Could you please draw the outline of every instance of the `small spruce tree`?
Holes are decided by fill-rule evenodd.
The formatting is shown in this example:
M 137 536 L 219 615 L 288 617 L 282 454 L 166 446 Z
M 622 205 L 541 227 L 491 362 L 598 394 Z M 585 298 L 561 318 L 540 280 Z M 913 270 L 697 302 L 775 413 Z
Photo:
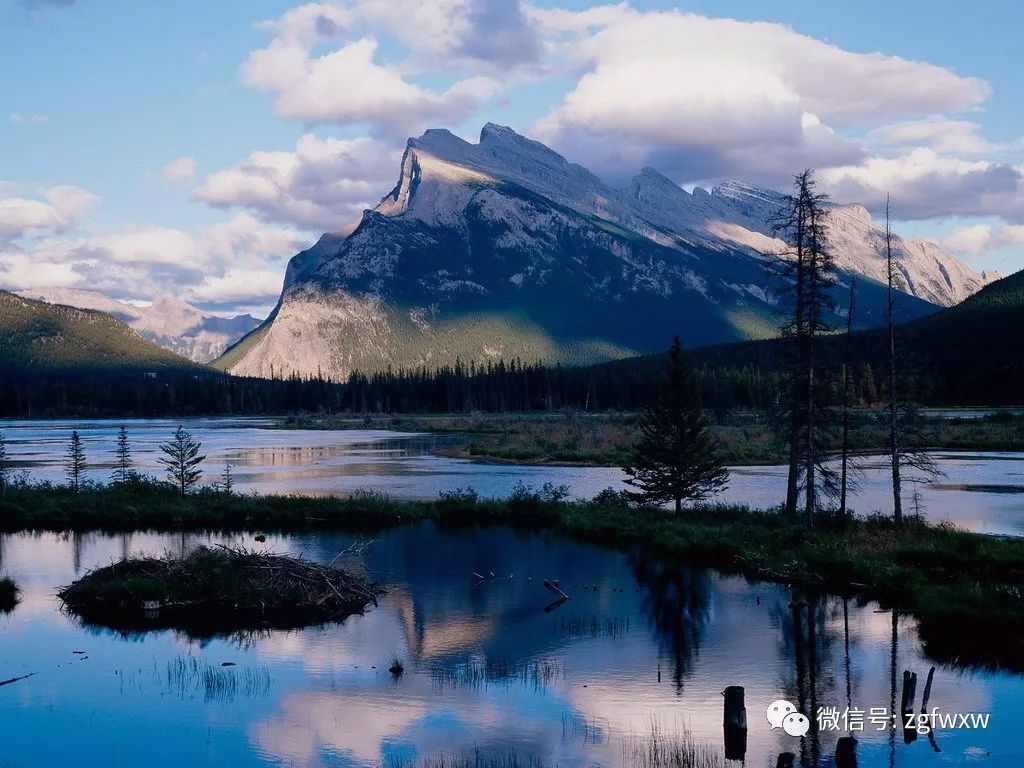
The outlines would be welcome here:
M 119 429 L 115 451 L 115 467 L 112 477 L 113 484 L 123 485 L 128 483 L 134 475 L 132 452 L 126 426 L 122 425 Z
M 226 459 L 224 469 L 221 476 L 220 489 L 225 495 L 230 496 L 233 494 L 234 482 L 231 463 Z
M 82 488 L 84 472 L 87 466 L 85 453 L 80 434 L 77 430 L 73 430 L 67 447 L 65 461 L 65 473 L 72 491 L 78 493 Z
M 656 401 L 642 413 L 640 425 L 641 435 L 634 448 L 630 462 L 624 469 L 628 476 L 626 483 L 639 490 L 628 493 L 634 501 L 645 504 L 661 504 L 672 501 L 678 514 L 681 510 L 683 500 L 702 501 L 726 486 L 728 472 L 718 459 L 715 442 L 700 407 L 700 400 L 693 371 L 677 336 L 668 352 L 668 366 L 665 379 Z
M 169 443 L 159 446 L 163 455 L 157 461 L 166 468 L 169 482 L 177 489 L 182 498 L 200 481 L 202 473 L 199 467 L 207 456 L 200 454 L 201 442 L 195 440 L 191 433 L 179 426 Z

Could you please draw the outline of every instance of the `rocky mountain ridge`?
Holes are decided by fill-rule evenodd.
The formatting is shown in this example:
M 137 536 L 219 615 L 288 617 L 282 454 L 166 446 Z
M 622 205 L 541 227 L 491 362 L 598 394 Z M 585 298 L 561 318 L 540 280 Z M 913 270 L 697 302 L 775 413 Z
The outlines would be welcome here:
M 779 324 L 775 289 L 765 276 L 765 254 L 779 251 L 769 222 L 782 200 L 781 193 L 729 180 L 710 190 L 687 191 L 653 169 L 643 169 L 624 189 L 612 189 L 593 174 L 541 144 L 504 127 L 488 124 L 475 145 L 439 129 L 408 141 L 397 183 L 347 236 L 329 234 L 291 261 L 280 301 L 268 321 L 227 352 L 217 364 L 234 373 L 260 376 L 321 373 L 339 379 L 356 370 L 428 366 L 514 357 L 572 363 L 623 357 L 663 348 L 675 332 L 692 345 L 771 336 Z M 908 319 L 959 302 L 995 277 L 968 268 L 933 244 L 896 238 L 902 316 Z M 867 327 L 882 321 L 884 263 L 883 234 L 861 205 L 832 206 L 832 246 L 845 279 L 862 276 L 857 324 Z

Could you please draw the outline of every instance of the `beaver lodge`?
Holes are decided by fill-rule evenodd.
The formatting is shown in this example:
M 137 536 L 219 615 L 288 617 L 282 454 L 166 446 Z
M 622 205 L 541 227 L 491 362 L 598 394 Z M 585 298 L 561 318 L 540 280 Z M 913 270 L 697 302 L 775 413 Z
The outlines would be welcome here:
M 294 628 L 342 620 L 352 614 L 360 614 L 385 591 L 378 585 L 342 569 L 294 557 L 218 546 L 200 548 L 185 557 L 170 556 L 129 558 L 91 572 L 57 592 L 66 610 L 88 623 L 124 630 L 163 628 L 177 628 L 210 635 L 226 631 L 266 628 Z

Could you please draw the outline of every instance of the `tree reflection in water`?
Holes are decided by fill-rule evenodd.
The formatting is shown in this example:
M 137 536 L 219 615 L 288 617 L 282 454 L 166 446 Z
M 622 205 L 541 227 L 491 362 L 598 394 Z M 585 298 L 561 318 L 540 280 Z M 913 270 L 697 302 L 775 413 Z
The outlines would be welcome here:
M 672 677 L 678 695 L 682 693 L 685 679 L 692 673 L 693 663 L 705 634 L 710 619 L 709 612 L 712 589 L 711 573 L 704 569 L 687 566 L 671 565 L 655 561 L 638 550 L 630 555 L 629 560 L 636 580 L 644 591 L 644 606 L 661 645 L 660 653 L 668 652 L 672 665 Z

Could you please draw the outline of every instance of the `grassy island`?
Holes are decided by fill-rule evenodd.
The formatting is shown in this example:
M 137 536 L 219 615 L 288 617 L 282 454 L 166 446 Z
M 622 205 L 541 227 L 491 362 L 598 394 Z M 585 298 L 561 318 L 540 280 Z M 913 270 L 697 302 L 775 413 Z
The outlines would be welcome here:
M 91 572 L 57 593 L 66 610 L 88 622 L 120 629 L 171 627 L 210 633 L 260 627 L 292 628 L 339 620 L 361 612 L 383 592 L 381 588 L 343 570 L 297 558 L 240 549 L 203 547 L 182 558 L 170 556 L 162 558 L 142 557 L 126 559 Z

